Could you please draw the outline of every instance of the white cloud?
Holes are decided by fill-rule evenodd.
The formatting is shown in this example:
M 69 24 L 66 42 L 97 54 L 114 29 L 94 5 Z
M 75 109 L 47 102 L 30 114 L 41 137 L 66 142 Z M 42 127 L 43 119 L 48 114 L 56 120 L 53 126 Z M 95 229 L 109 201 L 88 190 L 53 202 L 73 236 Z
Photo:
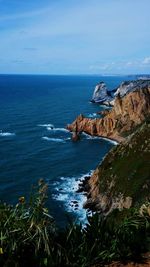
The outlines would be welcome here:
M 98 70 L 97 71 L 99 70 L 104 71 L 108 70 L 112 70 L 114 65 L 117 63 L 114 62 L 110 62 L 108 63 L 94 64 L 89 66 L 90 71 L 91 70 L 96 70 L 94 71 Z
M 148 57 L 144 58 L 144 60 L 142 62 L 142 64 L 146 65 L 150 65 L 150 57 Z
M 134 62 L 130 61 L 126 63 L 126 66 L 132 66 L 136 63 Z
M 131 73 L 136 73 L 140 70 L 142 72 L 148 71 L 149 70 L 150 62 L 150 57 L 146 57 L 142 59 L 126 60 L 120 60 L 112 62 L 103 62 L 98 64 L 94 64 L 89 66 L 89 70 L 92 72 L 98 72 L 98 71 L 110 73 L 115 72 L 113 73 L 117 72 L 124 73 L 122 72 Z

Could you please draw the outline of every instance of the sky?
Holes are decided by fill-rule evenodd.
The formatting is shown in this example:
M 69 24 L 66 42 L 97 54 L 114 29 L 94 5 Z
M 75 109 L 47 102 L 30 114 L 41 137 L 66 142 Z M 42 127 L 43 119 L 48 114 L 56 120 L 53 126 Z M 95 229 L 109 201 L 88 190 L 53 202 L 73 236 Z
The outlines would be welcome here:
M 0 0 L 0 73 L 17 74 L 114 74 L 150 74 L 150 18 L 149 14 L 150 8 L 150 0 Z

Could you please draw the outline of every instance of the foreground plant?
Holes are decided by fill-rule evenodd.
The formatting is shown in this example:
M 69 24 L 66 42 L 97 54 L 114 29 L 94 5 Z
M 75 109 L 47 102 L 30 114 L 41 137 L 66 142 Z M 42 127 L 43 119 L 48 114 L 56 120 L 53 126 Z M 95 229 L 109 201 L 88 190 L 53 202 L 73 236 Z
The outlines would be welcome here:
M 0 238 L 0 250 L 3 257 L 2 261 L 6 263 L 8 258 L 12 260 L 19 261 L 20 258 L 24 258 L 25 261 L 28 260 L 28 257 L 35 260 L 46 255 L 50 256 L 51 252 L 51 242 L 54 237 L 55 233 L 55 227 L 53 218 L 49 214 L 47 208 L 45 208 L 45 201 L 47 197 L 47 186 L 41 178 L 38 185 L 34 190 L 28 203 L 26 201 L 24 197 L 20 197 L 18 202 L 15 207 L 1 203 L 0 204 L 0 227 L 1 231 Z
M 97 213 L 92 216 L 87 218 L 88 222 L 84 225 L 73 223 L 68 224 L 65 229 L 56 230 L 53 218 L 49 214 L 45 204 L 47 197 L 47 185 L 40 179 L 38 186 L 34 188 L 33 192 L 28 203 L 23 196 L 19 198 L 19 201 L 15 207 L 0 203 L 0 266 L 9 267 L 22 267 L 27 266 L 46 267 L 86 267 L 96 263 L 104 264 L 116 260 L 137 259 L 141 253 L 150 250 L 150 225 L 149 202 L 140 209 L 140 212 L 136 209 L 123 210 L 123 211 L 114 210 L 112 213 L 105 217 Z

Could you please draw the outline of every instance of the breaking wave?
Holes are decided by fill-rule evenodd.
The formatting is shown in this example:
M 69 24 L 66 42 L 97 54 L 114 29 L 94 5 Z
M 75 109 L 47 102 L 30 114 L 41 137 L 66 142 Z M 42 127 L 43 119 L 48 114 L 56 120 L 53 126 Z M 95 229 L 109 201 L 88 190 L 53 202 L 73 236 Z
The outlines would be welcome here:
M 68 130 L 64 128 L 54 128 L 56 127 L 52 124 L 38 124 L 39 127 L 45 127 L 48 131 L 52 131 L 57 132 L 55 131 L 63 132 L 67 132 L 68 134 Z
M 97 113 L 94 113 L 90 114 L 86 117 L 90 118 L 94 118 L 98 117 L 98 114 Z
M 92 140 L 95 139 L 104 140 L 113 144 L 114 145 L 118 145 L 118 142 L 114 140 L 108 138 L 96 136 L 92 136 L 88 134 L 83 132 L 82 135 L 83 135 L 87 138 L 86 139 Z
M 92 136 L 84 132 L 82 134 L 85 138 L 89 140 L 93 140 L 100 139 L 100 137 L 94 136 Z
M 71 140 L 71 137 L 65 138 L 53 138 L 45 136 L 43 136 L 42 139 L 44 139 L 44 140 L 53 142 L 64 143 L 67 141 Z
M 15 133 L 7 132 L 2 132 L 2 129 L 0 132 L 0 136 L 2 137 L 15 136 Z
M 79 220 L 84 222 L 85 224 L 87 212 L 84 208 L 83 210 L 83 205 L 86 200 L 86 196 L 82 193 L 77 193 L 77 191 L 79 187 L 79 183 L 83 181 L 87 176 L 91 176 L 93 172 L 93 170 L 89 171 L 91 172 L 77 176 L 73 177 L 60 177 L 58 182 L 53 183 L 52 187 L 53 185 L 54 187 L 54 194 L 52 195 L 53 199 L 57 200 L 58 201 L 63 202 L 64 207 L 68 212 L 72 212 L 77 216 Z
M 54 131 L 55 131 L 68 132 L 66 133 L 70 132 L 66 129 L 64 128 L 58 128 L 52 127 L 54 128 L 50 127 L 47 127 L 47 130 Z
M 65 139 L 57 138 L 53 138 L 45 136 L 43 137 L 42 138 L 42 139 L 53 142 L 64 143 L 65 143 Z
M 54 125 L 52 124 L 39 124 L 36 126 L 43 127 L 54 127 Z

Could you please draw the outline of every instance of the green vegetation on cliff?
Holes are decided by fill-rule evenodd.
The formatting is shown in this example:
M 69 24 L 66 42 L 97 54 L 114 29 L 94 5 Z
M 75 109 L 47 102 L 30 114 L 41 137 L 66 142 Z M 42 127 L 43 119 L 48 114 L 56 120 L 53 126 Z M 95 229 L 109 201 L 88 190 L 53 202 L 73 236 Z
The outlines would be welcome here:
M 132 197 L 134 203 L 141 203 L 147 199 L 147 201 L 150 197 L 150 163 L 149 165 L 150 159 L 150 123 L 145 122 L 135 133 L 128 137 L 128 139 L 124 142 L 112 149 L 105 158 L 101 166 L 99 166 L 100 170 L 99 185 L 101 192 L 108 192 L 113 196 L 117 196 L 121 193 L 126 197 Z

